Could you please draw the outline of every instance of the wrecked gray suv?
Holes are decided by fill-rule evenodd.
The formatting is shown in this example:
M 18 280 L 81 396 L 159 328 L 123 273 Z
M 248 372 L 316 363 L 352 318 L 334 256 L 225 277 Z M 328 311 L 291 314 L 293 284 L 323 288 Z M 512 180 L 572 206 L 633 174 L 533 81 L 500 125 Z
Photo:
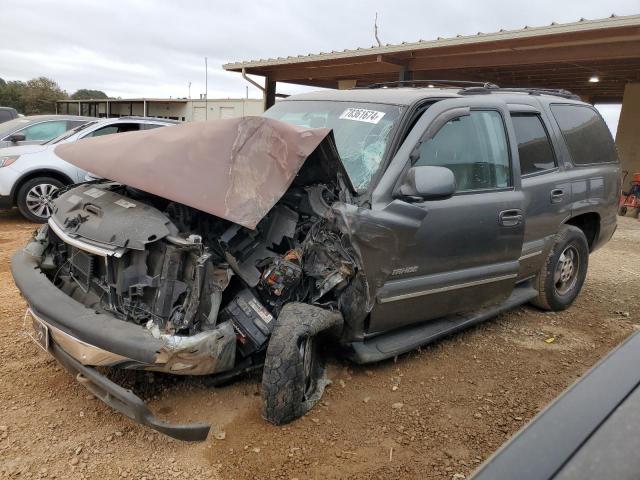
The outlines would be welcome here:
M 563 91 L 509 90 L 487 85 L 463 88 L 374 88 L 304 94 L 279 102 L 262 116 L 187 124 L 168 130 L 130 133 L 57 147 L 58 156 L 105 179 L 67 188 L 58 194 L 51 219 L 11 261 L 15 281 L 28 303 L 34 338 L 101 400 L 139 422 L 182 440 L 206 439 L 209 424 L 174 425 L 156 419 L 139 397 L 108 379 L 98 367 L 150 370 L 181 375 L 209 375 L 221 380 L 262 366 L 263 417 L 279 425 L 303 415 L 321 396 L 325 383 L 322 345 L 328 345 L 359 364 L 391 358 L 527 302 L 549 310 L 566 309 L 577 296 L 586 277 L 589 253 L 608 241 L 616 227 L 619 167 L 611 135 L 595 109 Z

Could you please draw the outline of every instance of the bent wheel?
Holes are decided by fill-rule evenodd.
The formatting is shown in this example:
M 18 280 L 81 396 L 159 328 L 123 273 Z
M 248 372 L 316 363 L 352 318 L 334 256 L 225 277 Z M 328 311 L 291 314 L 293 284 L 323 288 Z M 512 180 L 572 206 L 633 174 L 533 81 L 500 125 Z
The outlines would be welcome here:
M 269 342 L 266 355 L 262 381 L 263 418 L 277 425 L 287 423 L 303 415 L 314 406 L 321 397 L 327 382 L 324 377 L 324 360 L 320 352 L 321 334 L 342 323 L 341 315 L 314 306 L 298 303 L 289 303 L 283 308 L 278 318 Z

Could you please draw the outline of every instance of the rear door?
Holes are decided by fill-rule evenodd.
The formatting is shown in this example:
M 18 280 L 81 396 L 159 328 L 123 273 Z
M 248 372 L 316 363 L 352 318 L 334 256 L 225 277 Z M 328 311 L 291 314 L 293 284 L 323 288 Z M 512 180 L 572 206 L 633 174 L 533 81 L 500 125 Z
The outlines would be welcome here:
M 520 279 L 536 274 L 540 270 L 559 227 L 570 214 L 571 206 L 571 185 L 563 165 L 558 165 L 557 146 L 551 139 L 549 124 L 545 120 L 546 116 L 540 109 L 526 105 L 510 105 L 510 112 L 517 142 L 526 220 L 523 245 L 520 260 Z
M 389 274 L 376 292 L 376 302 L 371 314 L 368 333 L 374 334 L 402 326 L 499 303 L 511 295 L 518 273 L 518 260 L 521 254 L 524 229 L 523 200 L 513 132 L 507 105 L 496 98 L 473 97 L 443 100 L 429 108 L 410 133 L 373 194 L 373 210 L 391 200 L 382 210 L 392 210 L 416 217 L 415 209 L 422 210 L 423 217 L 415 233 L 396 257 Z M 416 202 L 407 207 L 405 200 L 393 199 L 393 184 L 400 180 L 408 167 L 421 165 L 443 166 L 453 171 L 457 184 L 457 190 L 453 197 L 444 200 Z

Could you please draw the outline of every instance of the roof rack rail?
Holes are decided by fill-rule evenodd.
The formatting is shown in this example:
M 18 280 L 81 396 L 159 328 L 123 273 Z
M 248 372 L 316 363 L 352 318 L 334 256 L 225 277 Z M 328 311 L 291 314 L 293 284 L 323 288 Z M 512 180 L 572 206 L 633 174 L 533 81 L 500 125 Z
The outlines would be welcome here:
M 406 80 L 383 82 L 374 83 L 359 87 L 354 87 L 354 89 L 365 89 L 382 88 L 423 85 L 425 84 L 434 86 L 461 87 L 469 86 L 470 87 L 477 87 L 489 89 L 490 88 L 500 88 L 496 85 L 488 82 L 484 82 L 460 80 L 438 80 L 421 79 L 417 80 Z
M 581 100 L 579 96 L 567 90 L 563 89 L 528 88 L 524 87 L 520 88 L 516 87 L 501 87 L 493 86 L 491 87 L 470 87 L 461 89 L 458 93 L 462 95 L 491 94 L 489 93 L 507 93 L 511 92 L 516 93 L 527 93 L 530 95 L 541 95 L 543 94 L 555 96 L 568 99 Z

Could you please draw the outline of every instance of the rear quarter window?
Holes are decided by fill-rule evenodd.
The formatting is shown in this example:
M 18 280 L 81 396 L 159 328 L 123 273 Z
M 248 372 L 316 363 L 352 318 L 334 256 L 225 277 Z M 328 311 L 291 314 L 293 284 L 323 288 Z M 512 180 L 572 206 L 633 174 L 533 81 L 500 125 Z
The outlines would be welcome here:
M 616 162 L 617 158 L 614 141 L 608 128 L 600 116 L 593 108 L 583 105 L 555 104 L 550 107 L 553 114 L 560 128 L 574 164 L 579 165 L 585 165 L 612 162 Z

